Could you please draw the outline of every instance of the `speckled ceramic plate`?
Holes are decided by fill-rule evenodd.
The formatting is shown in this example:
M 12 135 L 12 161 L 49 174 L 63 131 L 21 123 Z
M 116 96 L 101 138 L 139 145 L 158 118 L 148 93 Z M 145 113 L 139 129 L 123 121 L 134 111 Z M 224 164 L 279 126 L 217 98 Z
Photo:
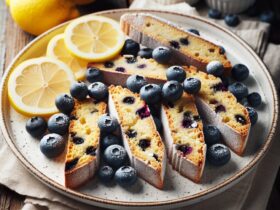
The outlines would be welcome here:
M 66 189 L 63 185 L 63 156 L 55 160 L 50 160 L 44 157 L 40 152 L 38 142 L 30 137 L 25 130 L 25 126 L 26 118 L 15 112 L 10 106 L 7 95 L 7 79 L 10 73 L 18 64 L 27 59 L 45 55 L 46 47 L 49 40 L 58 33 L 62 33 L 67 23 L 61 25 L 45 33 L 26 46 L 16 57 L 6 71 L 1 88 L 1 125 L 2 131 L 7 142 L 15 154 L 28 171 L 45 184 L 57 191 L 78 200 L 90 204 L 110 208 L 120 209 L 150 207 L 162 209 L 187 205 L 203 200 L 221 192 L 238 182 L 250 171 L 254 168 L 264 155 L 270 146 L 276 125 L 277 117 L 277 110 L 278 103 L 276 91 L 270 75 L 265 66 L 251 48 L 235 35 L 227 30 L 204 19 L 168 12 L 146 11 L 159 16 L 179 24 L 187 28 L 195 28 L 200 31 L 201 36 L 225 47 L 228 57 L 234 64 L 238 62 L 246 64 L 250 70 L 250 77 L 246 82 L 251 92 L 256 90 L 262 95 L 263 101 L 263 105 L 258 109 L 259 117 L 259 121 L 252 129 L 244 156 L 240 157 L 232 153 L 232 158 L 229 163 L 222 167 L 212 167 L 207 164 L 200 184 L 196 184 L 181 176 L 168 165 L 165 180 L 165 186 L 163 190 L 158 190 L 141 179 L 132 189 L 124 189 L 116 185 L 108 187 L 101 184 L 95 178 L 83 187 L 77 190 Z M 97 13 L 118 20 L 121 15 L 127 12 L 137 12 L 134 10 L 114 10 L 100 13 Z

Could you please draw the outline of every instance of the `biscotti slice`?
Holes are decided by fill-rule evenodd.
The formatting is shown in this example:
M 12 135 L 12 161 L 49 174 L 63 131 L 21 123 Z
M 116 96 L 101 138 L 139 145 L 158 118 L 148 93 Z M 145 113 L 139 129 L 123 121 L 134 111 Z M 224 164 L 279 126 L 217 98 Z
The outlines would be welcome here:
M 196 99 L 197 105 L 201 115 L 210 123 L 216 125 L 219 129 L 222 135 L 225 142 L 233 151 L 239 155 L 242 155 L 247 143 L 251 125 L 249 115 L 247 110 L 244 106 L 237 102 L 237 100 L 233 94 L 229 92 L 222 82 L 221 79 L 216 77 L 197 70 L 196 68 L 192 67 L 184 67 L 187 71 L 187 77 L 191 77 L 199 79 L 201 82 L 201 89 Z
M 163 188 L 166 163 L 165 147 L 157 130 L 148 106 L 141 100 L 139 95 L 134 93 L 127 89 L 120 86 L 109 86 L 109 99 L 108 103 L 110 114 L 118 119 L 120 124 L 123 141 L 129 157 L 131 165 L 135 168 L 139 176 L 154 186 L 161 189 Z
M 128 77 L 133 74 L 136 74 L 145 77 L 149 83 L 164 83 L 166 80 L 166 70 L 168 66 L 157 63 L 154 59 L 147 59 L 139 57 L 135 57 L 131 55 L 120 55 L 112 60 L 101 63 L 90 63 L 89 66 L 91 67 L 95 67 L 102 71 L 104 82 L 108 84 L 120 85 L 124 86 Z
M 223 51 L 220 47 L 194 34 L 189 32 L 178 26 L 166 20 L 149 14 L 141 13 L 136 13 L 134 14 L 125 14 L 122 16 L 120 21 L 121 27 L 124 33 L 137 42 L 143 45 L 151 48 L 155 48 L 159 46 L 164 46 L 168 47 L 173 51 L 173 55 L 172 64 L 179 65 L 191 65 L 195 66 L 200 70 L 205 70 L 206 65 L 210 62 L 214 60 L 220 61 L 223 65 L 227 73 L 231 70 L 231 63 L 227 58 Z
M 202 121 L 197 111 L 194 99 L 191 95 L 185 94 L 179 99 L 175 102 L 171 103 L 163 104 L 161 110 L 161 118 L 163 126 L 163 133 L 167 149 L 169 160 L 175 170 L 176 170 L 182 175 L 190 179 L 195 182 L 199 182 L 201 178 L 204 169 L 206 154 L 206 144 L 204 143 L 203 126 Z
M 71 120 L 69 128 L 69 133 L 67 151 L 65 165 L 65 186 L 71 188 L 75 188 L 81 185 L 88 180 L 94 175 L 97 170 L 99 163 L 99 147 L 100 131 L 97 123 L 98 117 L 105 113 L 107 105 L 103 102 L 94 102 L 91 98 L 83 101 L 79 101 L 75 100 L 75 105 L 70 118 Z

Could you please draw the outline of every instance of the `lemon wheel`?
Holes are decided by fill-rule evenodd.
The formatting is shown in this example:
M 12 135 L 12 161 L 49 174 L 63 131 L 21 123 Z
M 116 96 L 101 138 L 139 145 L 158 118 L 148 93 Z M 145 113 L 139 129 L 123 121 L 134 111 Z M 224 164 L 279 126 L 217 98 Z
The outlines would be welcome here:
M 64 33 L 65 35 L 65 43 L 68 50 L 76 56 L 80 58 L 94 62 L 101 62 L 112 58 L 118 54 L 121 50 L 124 44 L 125 37 L 123 33 L 120 28 L 119 23 L 109 18 L 98 16 L 91 15 L 76 19 L 69 24 L 66 28 Z
M 31 59 L 23 62 L 14 69 L 9 78 L 8 83 L 8 94 L 11 105 L 19 112 L 24 115 L 29 116 L 48 116 L 58 111 L 55 105 L 55 98 L 60 94 L 65 93 L 69 93 L 70 86 L 75 80 L 74 76 L 71 70 L 62 62 L 56 59 L 45 57 L 41 57 L 39 58 Z
M 59 34 L 52 38 L 49 42 L 47 49 L 47 56 L 58 59 L 59 60 L 65 63 L 73 72 L 77 80 L 82 80 L 85 78 L 85 74 L 87 67 L 88 61 L 78 58 L 70 53 L 67 49 L 64 42 L 64 34 Z

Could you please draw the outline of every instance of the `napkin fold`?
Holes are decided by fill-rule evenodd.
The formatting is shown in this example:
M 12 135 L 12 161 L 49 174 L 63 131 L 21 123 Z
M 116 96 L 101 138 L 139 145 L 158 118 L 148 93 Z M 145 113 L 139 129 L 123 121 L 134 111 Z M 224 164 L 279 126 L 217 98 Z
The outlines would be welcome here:
M 187 209 L 194 210 L 222 209 L 233 210 L 241 210 L 245 209 L 260 210 L 265 209 L 280 163 L 280 154 L 279 152 L 280 144 L 279 140 L 274 142 L 268 153 L 256 168 L 240 182 L 223 193 L 194 205 L 188 206 Z M 4 141 L 1 134 L 0 141 L 0 155 L 1 163 L 0 183 L 17 192 L 18 193 L 26 196 L 25 203 L 23 210 L 73 210 L 77 209 L 82 210 L 102 210 L 103 208 L 96 207 L 87 205 L 71 199 L 50 189 L 35 178 L 25 170 Z M 236 28 L 234 28 L 234 32 L 243 38 L 264 60 L 275 80 L 279 78 L 280 74 L 280 54 L 275 52 L 280 52 L 280 45 L 267 44 L 267 39 L 270 25 L 253 21 L 245 20 Z M 130 8 L 160 9 L 168 11 L 173 11 L 185 14 L 199 15 L 196 9 L 185 3 L 163 6 L 151 0 L 135 0 Z M 226 27 L 223 21 L 215 21 Z M 275 138 L 279 137 L 279 133 L 275 135 Z

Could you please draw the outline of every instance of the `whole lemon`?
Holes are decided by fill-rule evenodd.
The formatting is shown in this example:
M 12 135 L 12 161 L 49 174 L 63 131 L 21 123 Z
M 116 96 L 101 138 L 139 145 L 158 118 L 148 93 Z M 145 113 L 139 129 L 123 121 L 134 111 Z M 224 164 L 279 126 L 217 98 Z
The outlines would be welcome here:
M 63 22 L 79 16 L 79 11 L 75 8 L 75 4 L 70 0 L 10 0 L 10 10 L 13 20 L 25 31 L 29 33 L 34 35 L 38 35 L 55 26 Z

